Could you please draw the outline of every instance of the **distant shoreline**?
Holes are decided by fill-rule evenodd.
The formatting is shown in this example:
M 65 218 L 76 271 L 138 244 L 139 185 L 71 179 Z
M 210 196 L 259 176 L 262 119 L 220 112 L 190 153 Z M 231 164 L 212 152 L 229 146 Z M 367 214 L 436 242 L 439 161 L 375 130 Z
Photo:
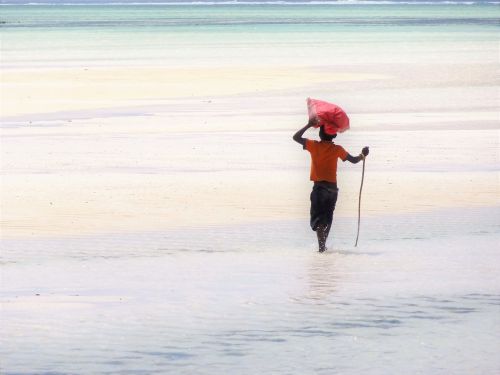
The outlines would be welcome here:
M 471 1 L 441 1 L 437 0 L 429 1 L 418 1 L 376 0 L 342 0 L 336 1 L 320 0 L 302 1 L 260 0 L 252 1 L 246 0 L 242 1 L 232 0 L 223 0 L 219 1 L 161 1 L 157 2 L 153 1 L 141 2 L 133 1 L 129 2 L 125 1 L 109 1 L 85 3 L 68 1 L 60 2 L 55 1 L 51 2 L 0 2 L 0 6 L 97 6 L 193 6 L 232 5 L 230 6 L 251 5 L 320 5 L 345 6 L 359 6 L 386 5 L 390 6 L 395 5 L 408 5 L 412 6 L 429 5 L 444 5 L 448 6 L 463 5 L 499 5 L 500 1 L 483 1 L 479 0 Z

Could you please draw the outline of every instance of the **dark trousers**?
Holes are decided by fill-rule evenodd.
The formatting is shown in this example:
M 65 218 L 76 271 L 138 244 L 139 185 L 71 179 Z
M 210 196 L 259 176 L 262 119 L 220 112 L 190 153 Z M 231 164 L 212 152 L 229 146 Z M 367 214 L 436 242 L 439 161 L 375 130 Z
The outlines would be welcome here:
M 322 181 L 320 182 L 315 182 L 310 197 L 311 204 L 310 213 L 310 224 L 313 231 L 315 231 L 319 225 L 331 225 L 338 194 L 338 189 L 335 183 Z

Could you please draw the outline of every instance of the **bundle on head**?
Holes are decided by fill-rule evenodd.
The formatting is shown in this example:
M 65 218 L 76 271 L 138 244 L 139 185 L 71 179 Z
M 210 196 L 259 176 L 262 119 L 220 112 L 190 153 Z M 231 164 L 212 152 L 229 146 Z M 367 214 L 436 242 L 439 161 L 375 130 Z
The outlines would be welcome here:
M 343 109 L 334 104 L 319 100 L 308 98 L 307 101 L 308 112 L 310 121 L 315 121 L 315 127 L 320 127 L 320 138 L 321 136 L 321 128 L 324 128 L 323 132 L 329 135 L 336 135 L 337 133 L 346 131 L 349 127 L 349 118 Z

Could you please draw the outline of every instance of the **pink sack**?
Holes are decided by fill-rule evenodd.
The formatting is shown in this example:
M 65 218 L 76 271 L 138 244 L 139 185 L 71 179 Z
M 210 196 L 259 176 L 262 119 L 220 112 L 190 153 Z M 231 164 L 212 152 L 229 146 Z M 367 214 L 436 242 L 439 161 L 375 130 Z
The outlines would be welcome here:
M 349 119 L 346 113 L 338 106 L 334 104 L 314 99 L 308 98 L 307 103 L 308 111 L 310 120 L 316 120 L 318 124 L 314 127 L 324 126 L 325 132 L 331 135 L 335 134 L 339 132 L 343 132 L 349 129 Z

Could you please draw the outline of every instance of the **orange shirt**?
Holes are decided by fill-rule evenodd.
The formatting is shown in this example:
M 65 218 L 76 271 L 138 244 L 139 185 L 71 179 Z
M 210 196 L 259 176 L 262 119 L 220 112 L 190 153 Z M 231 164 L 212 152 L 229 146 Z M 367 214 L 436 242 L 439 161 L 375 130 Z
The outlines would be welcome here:
M 337 162 L 338 158 L 345 162 L 348 154 L 342 146 L 336 145 L 332 142 L 324 141 L 317 141 L 306 139 L 305 149 L 311 153 L 311 165 L 310 180 L 315 181 L 327 181 L 336 183 Z

